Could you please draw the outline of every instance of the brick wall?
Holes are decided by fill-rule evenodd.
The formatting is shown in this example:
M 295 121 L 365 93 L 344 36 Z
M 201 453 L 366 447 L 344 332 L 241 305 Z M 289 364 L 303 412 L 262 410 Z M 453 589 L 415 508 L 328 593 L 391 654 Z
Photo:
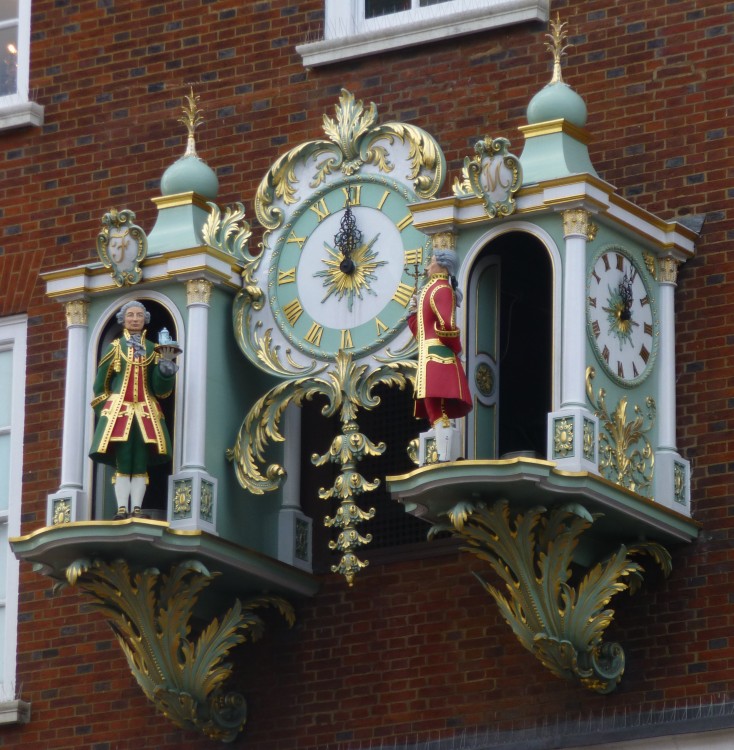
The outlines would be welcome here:
M 622 688 L 613 696 L 597 697 L 555 680 L 521 649 L 469 572 L 477 564 L 452 552 L 417 562 L 370 567 L 352 592 L 330 576 L 316 600 L 300 604 L 295 630 L 274 627 L 256 647 L 244 646 L 238 678 L 250 702 L 250 724 L 241 745 L 264 750 L 334 748 L 387 740 L 424 740 L 475 727 L 520 725 L 523 721 L 710 699 L 732 691 L 732 466 L 732 305 L 730 244 L 734 238 L 732 210 L 734 3 L 717 0 L 561 0 L 552 6 L 568 24 L 572 42 L 563 77 L 587 101 L 592 160 L 601 176 L 634 202 L 666 219 L 706 214 L 698 255 L 681 269 L 677 294 L 679 449 L 693 461 L 693 512 L 704 527 L 698 543 L 675 551 L 673 577 L 620 606 L 608 639 L 624 642 L 629 662 Z M 252 219 L 255 187 L 272 161 L 290 146 L 321 135 L 321 116 L 333 111 L 341 86 L 378 105 L 381 121 L 409 120 L 433 132 L 446 151 L 449 185 L 475 141 L 487 134 L 511 138 L 514 153 L 521 153 L 525 106 L 551 75 L 543 28 L 525 25 L 306 71 L 293 47 L 320 34 L 321 0 L 169 0 L 33 0 L 31 89 L 45 109 L 44 127 L 0 134 L 0 315 L 26 312 L 30 319 L 22 532 L 44 525 L 46 495 L 58 488 L 66 326 L 61 306 L 46 300 L 39 272 L 92 261 L 100 217 L 112 207 L 135 210 L 138 224 L 151 231 L 160 175 L 184 150 L 185 136 L 177 120 L 189 83 L 194 83 L 207 119 L 197 136 L 198 152 L 219 172 L 221 205 L 242 199 Z M 145 702 L 106 626 L 73 591 L 51 596 L 48 581 L 22 566 L 18 681 L 33 706 L 33 721 L 25 728 L 0 728 L 2 747 L 111 750 L 219 746 L 175 730 Z

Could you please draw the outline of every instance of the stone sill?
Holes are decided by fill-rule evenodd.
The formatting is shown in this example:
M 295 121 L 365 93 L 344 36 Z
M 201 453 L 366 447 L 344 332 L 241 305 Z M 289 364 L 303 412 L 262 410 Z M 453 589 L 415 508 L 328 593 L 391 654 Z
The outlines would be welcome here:
M 4 106 L 0 106 L 0 131 L 15 129 L 28 126 L 39 126 L 43 125 L 44 107 L 34 102 L 25 102 Z
M 29 723 L 30 719 L 31 704 L 21 700 L 0 702 L 0 725 L 25 724 Z

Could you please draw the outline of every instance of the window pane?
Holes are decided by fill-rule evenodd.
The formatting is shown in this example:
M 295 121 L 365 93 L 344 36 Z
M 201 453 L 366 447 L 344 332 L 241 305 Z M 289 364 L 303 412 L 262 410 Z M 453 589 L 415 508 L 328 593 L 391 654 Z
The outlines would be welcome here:
M 411 0 L 365 0 L 365 18 L 370 18 L 410 10 L 411 6 Z
M 0 429 L 10 427 L 10 415 L 12 388 L 12 350 L 0 351 Z
M 0 0 L 0 22 L 2 22 L 18 18 L 18 0 Z
M 17 93 L 18 46 L 18 31 L 17 26 L 12 26 L 0 29 L 0 96 Z
M 420 7 L 425 7 L 434 5 L 445 2 L 447 2 L 450 0 L 420 0 Z
M 0 434 L 0 510 L 8 510 L 9 489 L 10 445 L 10 434 Z

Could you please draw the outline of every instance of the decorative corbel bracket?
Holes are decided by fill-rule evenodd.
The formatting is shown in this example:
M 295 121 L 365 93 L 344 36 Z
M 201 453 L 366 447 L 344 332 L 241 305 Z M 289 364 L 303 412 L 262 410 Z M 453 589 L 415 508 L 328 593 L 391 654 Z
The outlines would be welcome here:
M 619 547 L 617 551 L 588 570 L 577 585 L 570 585 L 572 557 L 581 537 L 595 520 L 582 505 L 570 503 L 549 510 L 537 505 L 511 520 L 509 502 L 500 500 L 491 505 L 459 503 L 447 514 L 452 525 L 434 525 L 430 535 L 447 530 L 463 543 L 461 549 L 488 563 L 507 585 L 504 593 L 477 576 L 481 584 L 497 603 L 501 613 L 523 646 L 557 677 L 578 681 L 587 689 L 604 694 L 612 692 L 621 680 L 625 666 L 624 650 L 619 643 L 602 643 L 603 634 L 614 617 L 614 611 L 607 606 L 613 596 L 629 588 L 633 593 L 642 583 L 643 567 L 630 558 L 640 554 L 650 555 L 667 576 L 671 568 L 670 553 L 658 542 L 645 542 Z
M 66 568 L 66 579 L 93 599 L 93 606 L 106 617 L 126 657 L 132 673 L 148 699 L 177 726 L 186 730 L 197 730 L 210 738 L 227 742 L 233 741 L 243 728 L 247 718 L 247 705 L 242 695 L 224 690 L 224 684 L 232 673 L 232 665 L 223 661 L 231 650 L 249 638 L 254 641 L 263 633 L 264 621 L 253 610 L 266 606 L 276 607 L 291 626 L 294 621 L 293 609 L 288 602 L 276 596 L 262 596 L 240 604 L 238 599 L 220 620 L 214 619 L 200 630 L 195 640 L 190 637 L 193 609 L 201 593 L 218 574 L 212 574 L 199 562 L 191 560 L 174 565 L 166 575 L 152 567 L 133 574 L 124 559 L 109 563 L 85 558 L 78 559 Z

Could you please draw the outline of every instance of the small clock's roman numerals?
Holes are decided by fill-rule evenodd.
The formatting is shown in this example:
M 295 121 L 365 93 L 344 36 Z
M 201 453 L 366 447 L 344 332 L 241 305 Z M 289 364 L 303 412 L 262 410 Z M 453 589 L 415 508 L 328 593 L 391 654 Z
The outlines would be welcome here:
M 644 307 L 645 306 L 649 304 L 650 302 L 649 296 L 646 295 L 640 299 L 640 305 Z
M 653 336 L 653 328 L 651 324 L 647 322 L 644 322 L 643 327 L 644 333 L 649 336 Z
M 413 294 L 413 287 L 404 283 L 400 283 L 392 298 L 396 302 L 404 307 L 407 307 Z
M 623 272 L 624 270 L 624 261 L 625 259 L 623 255 L 617 254 L 616 255 L 616 267 L 619 272 Z
M 594 335 L 594 337 L 598 339 L 601 333 L 600 325 L 598 321 L 594 320 L 593 322 L 592 320 L 592 331 Z
M 376 332 L 378 337 L 382 335 L 388 331 L 388 326 L 385 325 L 379 318 L 375 318 Z
M 326 217 L 330 215 L 330 211 L 326 203 L 324 197 L 317 202 L 309 206 L 309 209 L 314 212 L 317 216 L 319 222 L 323 221 Z
M 605 252 L 601 257 L 602 260 L 605 268 L 603 269 L 608 272 L 610 268 L 610 264 L 608 255 Z
M 279 269 L 278 272 L 278 285 L 282 285 L 296 282 L 295 281 L 295 274 L 296 270 L 294 266 L 293 268 L 283 270 Z
M 349 349 L 353 348 L 352 334 L 350 329 L 343 329 L 341 331 L 341 335 L 340 350 Z
M 299 299 L 297 298 L 283 306 L 283 311 L 290 325 L 294 326 L 303 312 L 303 309 Z
M 315 322 L 314 321 L 305 336 L 305 339 L 310 343 L 317 347 L 321 345 L 321 340 L 323 332 L 323 326 Z
M 620 360 L 617 363 L 617 373 L 618 377 L 624 379 L 624 371 L 623 364 Z
M 610 352 L 607 346 L 605 345 L 603 349 L 602 354 L 603 359 L 607 362 L 608 365 L 610 357 Z
M 649 361 L 650 353 L 647 349 L 644 344 L 640 347 L 639 355 L 646 365 Z
M 597 306 L 597 299 L 594 297 L 589 296 L 588 299 L 588 303 L 589 307 L 596 308 Z

